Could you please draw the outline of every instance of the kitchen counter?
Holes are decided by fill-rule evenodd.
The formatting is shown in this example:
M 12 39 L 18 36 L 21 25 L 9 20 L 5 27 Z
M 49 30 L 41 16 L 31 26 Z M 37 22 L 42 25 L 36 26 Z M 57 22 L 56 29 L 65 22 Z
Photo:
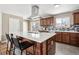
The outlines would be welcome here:
M 55 32 L 51 33 L 47 33 L 43 32 L 44 33 L 40 32 L 38 33 L 22 33 L 19 35 L 17 35 L 25 38 L 29 38 L 28 39 L 36 42 L 41 43 L 45 41 L 55 35 L 57 34 Z
M 65 30 L 59 30 L 54 32 L 66 32 L 75 33 L 79 33 L 78 31 L 70 30 L 69 31 Z
M 35 53 L 33 54 L 38 55 L 50 55 L 50 53 L 54 55 L 55 53 L 55 49 L 56 51 L 55 46 L 56 48 L 55 41 L 55 37 L 56 33 L 55 32 L 49 33 L 45 32 L 47 33 L 43 32 L 44 33 L 40 32 L 41 33 L 23 33 L 17 34 L 15 35 L 20 36 L 26 39 L 23 40 L 27 40 L 31 41 L 29 40 L 36 42 L 34 43 Z M 31 47 L 26 50 L 29 51 L 31 53 L 33 53 L 33 47 Z
M 45 30 L 41 30 L 38 32 L 66 32 L 75 33 L 79 33 L 78 31 L 72 30 L 50 30 L 52 31 Z
M 66 32 L 75 33 L 79 33 L 78 31 L 72 30 L 52 30 L 47 32 Z M 47 31 L 45 30 L 46 31 L 41 31 L 43 32 Z

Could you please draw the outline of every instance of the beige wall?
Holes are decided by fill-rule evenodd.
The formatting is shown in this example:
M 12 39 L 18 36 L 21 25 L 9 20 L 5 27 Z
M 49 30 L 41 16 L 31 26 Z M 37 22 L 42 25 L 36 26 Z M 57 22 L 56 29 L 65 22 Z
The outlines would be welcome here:
M 25 21 L 27 25 L 26 29 L 27 27 L 27 31 L 31 30 L 30 29 L 29 25 L 30 27 L 30 21 L 25 19 L 23 20 Z
M 29 19 L 28 21 L 28 31 L 30 31 L 30 27 L 31 25 Z
M 19 30 L 22 32 L 23 31 L 23 27 L 22 22 L 23 24 L 23 18 L 18 16 L 13 15 L 4 13 L 2 13 L 2 41 L 5 41 L 6 40 L 5 33 L 9 33 L 9 18 L 12 17 L 20 19 L 21 28 L 20 26 L 21 29 Z
M 27 31 L 27 33 L 29 29 L 28 28 L 29 24 L 28 20 L 25 19 L 22 21 L 26 23 L 26 27 L 25 28 Z

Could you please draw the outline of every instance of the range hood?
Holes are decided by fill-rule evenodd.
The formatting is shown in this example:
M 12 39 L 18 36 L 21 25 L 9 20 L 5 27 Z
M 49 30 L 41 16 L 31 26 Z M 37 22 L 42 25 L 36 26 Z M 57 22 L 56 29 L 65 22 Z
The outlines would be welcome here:
M 31 11 L 31 16 L 27 18 L 30 20 L 43 18 L 52 16 L 52 14 L 41 14 L 40 16 L 39 11 L 39 6 L 35 5 L 33 5 Z
M 35 19 L 40 18 L 39 13 L 39 6 L 35 5 L 33 5 L 31 11 L 31 16 L 27 18 L 30 19 Z

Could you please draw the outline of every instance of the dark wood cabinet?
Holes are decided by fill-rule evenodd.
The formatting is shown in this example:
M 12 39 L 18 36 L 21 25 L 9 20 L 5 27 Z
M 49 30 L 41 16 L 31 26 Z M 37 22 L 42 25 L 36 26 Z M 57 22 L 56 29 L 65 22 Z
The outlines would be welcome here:
M 46 19 L 40 19 L 40 25 L 42 26 L 46 26 Z
M 51 25 L 51 21 L 50 18 L 48 18 L 46 19 L 47 25 Z
M 56 39 L 56 41 L 65 43 L 69 43 L 69 33 L 65 32 L 57 32 Z
M 70 44 L 74 45 L 79 46 L 79 33 L 70 33 Z
M 75 33 L 65 32 L 57 32 L 56 39 L 57 42 L 65 43 L 70 45 L 79 46 L 79 33 Z
M 51 17 L 50 23 L 53 24 L 54 22 L 54 17 Z
M 42 25 L 45 25 L 46 27 L 47 23 L 46 19 L 44 19 L 43 22 L 44 24 Z
M 40 19 L 40 24 L 41 26 L 44 25 L 44 20 L 42 19 Z
M 44 18 L 40 19 L 40 25 L 43 26 L 51 26 L 49 25 L 53 24 L 53 17 L 47 17 L 49 18 Z
M 67 32 L 62 32 L 61 34 L 61 38 L 62 42 L 67 43 L 71 42 L 69 40 L 69 33 Z
M 77 38 L 75 33 L 70 33 L 70 44 L 76 45 L 76 40 Z
M 62 34 L 61 36 L 61 32 L 57 32 L 56 36 L 56 40 L 57 42 L 61 42 L 62 41 L 61 38 Z
M 74 24 L 79 24 L 79 12 L 77 12 L 73 14 L 74 20 Z
M 51 17 L 47 18 L 46 22 L 47 20 L 47 25 L 52 25 L 54 20 L 53 21 L 53 17 Z
M 35 42 L 35 46 L 34 44 L 35 48 L 34 46 L 35 50 L 35 55 L 52 55 L 50 54 L 54 55 L 56 51 L 54 50 L 56 50 L 55 37 L 54 35 L 53 37 L 52 37 L 45 41 L 41 43 Z M 26 50 L 31 53 L 33 53 L 33 46 L 29 48 Z
M 79 46 L 79 33 L 77 33 L 77 38 L 76 43 L 77 41 L 76 45 Z

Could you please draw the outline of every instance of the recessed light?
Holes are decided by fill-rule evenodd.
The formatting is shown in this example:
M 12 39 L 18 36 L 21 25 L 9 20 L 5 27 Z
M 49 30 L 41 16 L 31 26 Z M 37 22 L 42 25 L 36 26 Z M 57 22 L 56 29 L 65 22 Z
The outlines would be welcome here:
M 60 6 L 60 4 L 54 4 L 55 9 L 56 8 Z

